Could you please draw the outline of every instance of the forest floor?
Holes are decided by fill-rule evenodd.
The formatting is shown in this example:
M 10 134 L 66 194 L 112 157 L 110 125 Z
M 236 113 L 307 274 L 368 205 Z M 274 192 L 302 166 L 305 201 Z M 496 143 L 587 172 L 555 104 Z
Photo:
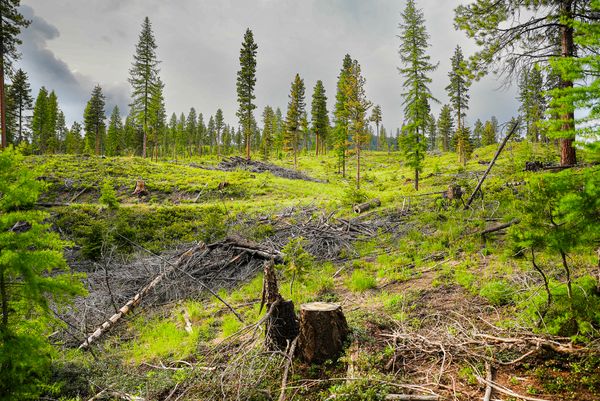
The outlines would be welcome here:
M 461 201 L 444 200 L 441 193 L 451 185 L 460 185 L 468 197 L 494 154 L 496 147 L 479 148 L 465 167 L 458 164 L 455 153 L 428 155 L 419 192 L 413 190 L 412 174 L 396 153 L 366 152 L 361 192 L 354 189 L 354 159 L 349 159 L 348 178 L 338 174 L 334 155 L 300 157 L 299 170 L 315 181 L 287 178 L 266 172 L 216 170 L 218 159 L 151 162 L 137 158 L 101 158 L 78 156 L 29 157 L 27 161 L 49 185 L 40 203 L 49 207 L 53 227 L 73 244 L 67 255 L 73 269 L 85 273 L 89 297 L 78 299 L 71 309 L 57 311 L 66 322 L 54 335 L 65 351 L 55 357 L 53 372 L 63 400 L 88 399 L 182 400 L 383 400 L 392 395 L 439 396 L 439 400 L 482 400 L 489 379 L 495 387 L 490 400 L 600 400 L 600 355 L 589 351 L 598 347 L 598 341 L 566 336 L 538 324 L 539 307 L 544 301 L 543 286 L 529 259 L 514 254 L 510 228 L 481 237 L 481 230 L 517 220 L 527 180 L 536 173 L 522 171 L 526 161 L 556 162 L 555 147 L 526 143 L 510 143 L 483 186 L 483 195 L 466 211 Z M 297 306 L 313 300 L 340 303 L 352 330 L 345 353 L 336 361 L 310 365 L 265 348 L 261 323 L 262 262 L 248 252 L 224 248 L 158 284 L 132 313 L 83 351 L 77 346 L 131 297 L 199 241 L 214 245 L 232 234 L 274 251 L 283 251 L 290 240 L 299 237 L 312 262 L 297 274 L 292 287 L 289 265 L 279 268 L 280 292 Z M 595 274 L 598 261 L 593 248 L 570 255 L 575 281 Z M 552 277 L 561 278 L 560 262 L 554 255 L 540 253 L 538 258 Z M 372 198 L 381 199 L 382 206 L 358 216 L 352 212 L 353 204 Z M 115 189 L 119 207 L 107 208 L 100 199 L 105 181 Z M 144 180 L 149 194 L 141 197 L 132 195 L 137 180 Z M 274 160 L 275 165 L 293 169 L 288 160 Z M 221 300 L 204 290 L 207 285 Z M 224 303 L 235 310 L 242 322 Z

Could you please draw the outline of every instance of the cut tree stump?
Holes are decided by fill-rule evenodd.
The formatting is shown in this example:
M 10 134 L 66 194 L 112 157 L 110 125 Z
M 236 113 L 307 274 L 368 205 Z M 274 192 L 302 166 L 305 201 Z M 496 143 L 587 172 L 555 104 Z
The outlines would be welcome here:
M 371 209 L 377 207 L 381 206 L 381 202 L 379 199 L 375 198 L 364 203 L 358 204 L 353 207 L 354 212 L 358 214 L 362 213 Z
M 342 353 L 345 341 L 349 333 L 347 322 L 340 305 L 332 303 L 316 302 L 301 305 L 300 316 L 300 333 L 298 343 L 298 351 L 301 357 L 305 362 L 312 363 L 321 363 L 327 360 L 335 360 Z
M 136 187 L 132 195 L 143 196 L 148 194 L 148 192 L 145 187 L 145 182 L 142 180 L 137 180 L 136 183 Z

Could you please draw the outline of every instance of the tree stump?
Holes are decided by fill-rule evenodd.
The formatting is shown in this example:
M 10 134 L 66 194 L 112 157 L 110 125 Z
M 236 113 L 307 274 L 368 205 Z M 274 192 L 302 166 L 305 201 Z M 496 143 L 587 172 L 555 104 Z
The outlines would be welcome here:
M 136 183 L 136 187 L 132 195 L 136 195 L 140 197 L 148 194 L 148 192 L 145 187 L 145 182 L 142 180 L 137 180 Z
M 344 315 L 341 306 L 337 304 L 320 302 L 314 302 L 301 305 L 300 316 L 300 333 L 298 341 L 298 351 L 302 359 L 309 363 L 321 363 L 327 360 L 335 360 L 342 353 L 343 349 L 344 343 L 349 333 L 349 329 Z
M 287 301 L 279 294 L 276 274 L 274 268 L 274 262 L 271 260 L 266 262 L 264 267 L 263 288 L 261 308 L 266 304 L 267 310 L 269 314 L 266 324 L 266 344 L 268 349 L 284 351 L 298 335 L 299 330 L 297 318 L 294 307 L 293 301 Z
M 354 212 L 358 214 L 362 213 L 373 208 L 381 206 L 381 202 L 379 199 L 375 198 L 375 199 L 370 200 L 367 202 L 355 205 L 353 208 Z

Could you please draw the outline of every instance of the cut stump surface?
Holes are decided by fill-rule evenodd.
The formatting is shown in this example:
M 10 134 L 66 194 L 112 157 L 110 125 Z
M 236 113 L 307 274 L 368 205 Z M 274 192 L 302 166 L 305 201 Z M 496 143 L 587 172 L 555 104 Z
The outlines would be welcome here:
M 347 322 L 340 305 L 332 303 L 316 302 L 301 305 L 300 312 L 300 333 L 298 343 L 298 351 L 302 359 L 309 363 L 321 363 L 327 360 L 335 360 L 342 353 L 345 340 L 349 332 Z

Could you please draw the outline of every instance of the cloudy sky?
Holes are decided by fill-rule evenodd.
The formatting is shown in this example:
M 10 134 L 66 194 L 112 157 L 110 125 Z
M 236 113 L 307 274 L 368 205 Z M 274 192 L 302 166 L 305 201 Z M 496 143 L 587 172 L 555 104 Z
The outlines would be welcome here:
M 80 120 L 94 84 L 101 84 L 107 97 L 107 115 L 116 103 L 126 114 L 130 90 L 127 78 L 143 18 L 150 17 L 157 42 L 168 114 L 186 112 L 193 106 L 206 117 L 222 107 L 228 123 L 237 125 L 235 79 L 239 66 L 238 57 L 244 31 L 248 26 L 253 32 L 258 46 L 256 91 L 258 111 L 257 118 L 266 104 L 285 109 L 291 81 L 297 72 L 305 80 L 308 101 L 316 80 L 323 80 L 332 109 L 336 80 L 344 54 L 348 53 L 361 64 L 367 83 L 367 94 L 370 100 L 382 106 L 384 126 L 392 131 L 402 122 L 401 78 L 398 73 L 398 24 L 406 0 L 57 0 L 22 0 L 22 12 L 33 24 L 23 32 L 22 59 L 19 64 L 29 74 L 34 96 L 42 85 L 55 90 L 69 122 Z M 459 43 L 467 55 L 475 50 L 473 43 L 461 32 L 456 32 L 452 26 L 453 10 L 461 0 L 417 0 L 418 7 L 423 8 L 431 40 L 430 55 L 439 66 L 433 77 L 432 92 L 443 103 L 448 101 L 444 87 L 448 84 L 449 59 Z M 499 89 L 502 82 L 491 76 L 473 84 L 467 121 L 472 124 L 478 117 L 484 120 L 495 114 L 502 123 L 516 114 L 515 88 Z M 432 109 L 437 117 L 441 105 L 433 105 Z

